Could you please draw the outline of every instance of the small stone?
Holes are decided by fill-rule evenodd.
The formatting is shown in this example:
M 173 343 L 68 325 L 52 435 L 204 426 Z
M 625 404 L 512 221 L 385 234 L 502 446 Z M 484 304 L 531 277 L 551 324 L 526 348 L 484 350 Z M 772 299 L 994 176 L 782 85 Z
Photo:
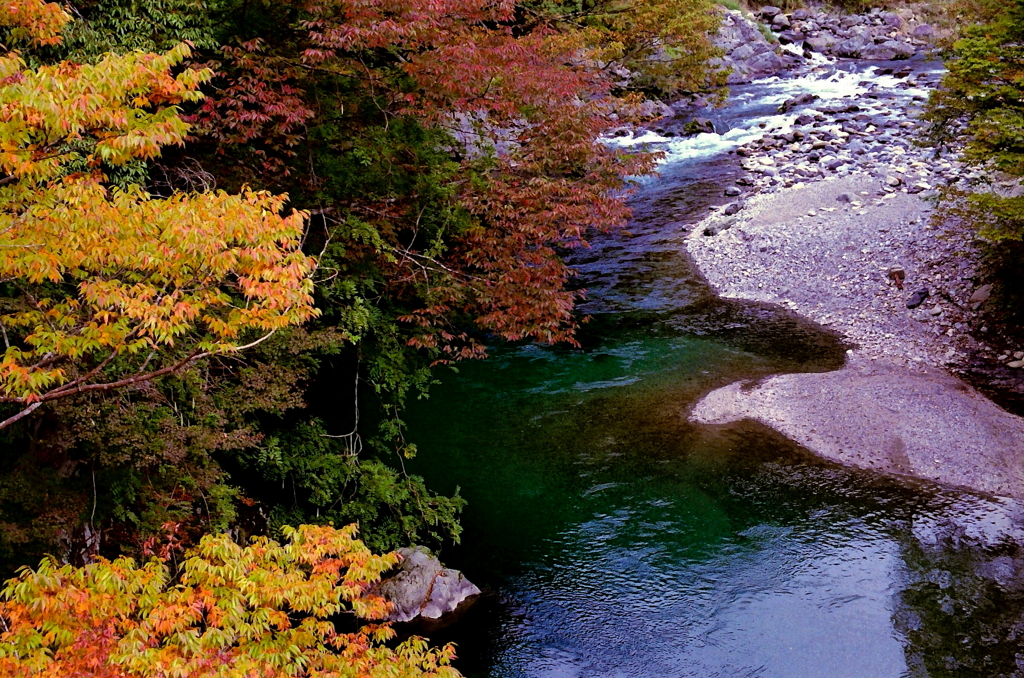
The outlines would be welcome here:
M 717 233 L 717 229 L 710 227 L 708 227 L 703 230 L 703 235 L 708 237 L 715 236 Z
M 914 309 L 920 306 L 930 294 L 928 288 L 923 288 L 914 292 L 906 302 L 906 307 L 909 309 Z
M 738 213 L 742 208 L 742 203 L 731 203 L 725 208 L 723 213 L 730 216 Z
M 894 176 L 888 176 L 885 181 L 887 186 L 894 188 L 900 186 L 903 180 L 898 177 Z
M 1020 368 L 1024 367 L 1024 360 L 1018 360 L 1007 363 L 1007 366 L 1013 368 Z
M 935 306 L 930 312 L 931 315 L 936 316 L 941 315 L 943 312 L 942 308 L 938 306 Z
M 841 203 L 851 203 L 856 202 L 856 196 L 852 193 L 848 192 L 844 192 L 839 195 L 836 200 Z
M 741 194 L 741 190 L 738 187 L 732 186 L 725 188 L 724 195 L 730 197 L 738 196 Z
M 1017 360 L 1024 359 L 1024 351 L 1019 351 L 1014 353 L 1014 358 L 1019 359 Z
M 987 284 L 982 286 L 971 295 L 970 300 L 972 302 L 984 302 L 988 300 L 991 295 L 993 284 Z
M 818 214 L 816 210 L 811 210 L 808 212 L 808 216 L 814 217 Z

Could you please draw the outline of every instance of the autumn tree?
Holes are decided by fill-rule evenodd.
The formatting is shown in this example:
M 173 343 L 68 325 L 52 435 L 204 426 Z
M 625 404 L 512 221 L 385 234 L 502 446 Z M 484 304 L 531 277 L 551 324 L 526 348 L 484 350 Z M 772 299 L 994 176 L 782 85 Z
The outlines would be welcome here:
M 174 366 L 178 370 L 125 389 L 74 390 L 75 398 L 56 398 L 29 426 L 8 427 L 10 463 L 0 478 L 0 533 L 18 544 L 64 535 L 83 523 L 98 526 L 109 554 L 137 548 L 147 532 L 169 519 L 183 522 L 191 538 L 228 524 L 258 530 L 311 521 L 359 522 L 374 549 L 457 538 L 461 498 L 436 496 L 401 467 L 416 445 L 405 439 L 401 418 L 404 400 L 426 389 L 435 377 L 434 364 L 481 356 L 488 341 L 572 342 L 581 319 L 573 308 L 582 295 L 564 255 L 627 220 L 630 178 L 653 170 L 652 156 L 624 153 L 603 143 L 602 134 L 629 114 L 622 96 L 621 68 L 635 69 L 637 87 L 666 92 L 701 88 L 715 83 L 703 62 L 715 15 L 704 1 L 545 4 L 507 0 L 242 2 L 233 0 L 87 0 L 63 45 L 24 50 L 30 63 L 73 62 L 90 74 L 109 58 L 102 51 L 163 50 L 186 38 L 196 43 L 188 57 L 201 76 L 173 67 L 180 94 L 124 99 L 120 109 L 137 126 L 145 115 L 163 114 L 185 146 L 157 144 L 161 156 L 137 153 L 125 164 L 90 151 L 102 133 L 83 129 L 57 179 L 84 177 L 131 204 L 151 204 L 153 215 L 176 200 L 212 199 L 214 185 L 236 196 L 261 196 L 267 215 L 281 205 L 246 186 L 287 195 L 305 214 L 304 255 L 318 260 L 313 297 L 319 315 L 300 326 L 288 325 L 238 359 L 236 350 L 270 333 L 240 326 L 237 339 L 216 336 L 219 320 L 246 301 L 237 274 L 203 280 L 231 300 L 181 321 L 188 327 L 172 341 L 133 353 L 127 348 L 150 334 L 130 335 L 101 373 L 129 375 L 156 351 L 144 374 Z M 91 269 L 78 267 L 59 282 L 36 283 L 51 299 L 78 300 L 68 290 Z M 87 374 L 66 360 L 53 366 L 67 371 L 57 390 Z M 2 288 L 0 303 L 28 303 L 19 288 Z M 114 345 L 81 361 L 92 371 L 114 352 Z M 281 258 L 300 258 L 289 239 L 277 241 Z M 301 226 L 294 213 L 280 222 Z M 195 272 L 182 258 L 180 272 Z
M 332 620 L 344 614 L 376 620 L 385 616 L 387 603 L 372 592 L 381 575 L 399 562 L 398 554 L 375 555 L 356 538 L 354 528 L 307 527 L 287 531 L 284 545 L 263 537 L 242 548 L 225 536 L 207 536 L 175 566 L 166 560 L 171 549 L 141 565 L 130 559 L 104 560 L 79 568 L 46 560 L 36 570 L 25 569 L 3 589 L 0 605 L 0 673 L 11 678 L 85 676 L 92 678 L 143 678 L 167 676 L 252 678 L 349 676 L 353 678 L 458 678 L 458 672 L 451 668 L 452 646 L 431 650 L 422 639 L 412 638 L 393 648 L 385 643 L 395 636 L 389 625 L 372 624 L 341 631 Z
M 0 230 L 0 283 L 5 291 L 0 323 L 5 350 L 0 365 L 0 402 L 17 406 L 18 411 L 0 422 L 3 429 L 47 402 L 78 394 L 136 385 L 169 374 L 208 355 L 239 351 L 281 329 L 312 317 L 312 259 L 299 250 L 305 216 L 297 211 L 282 217 L 285 198 L 262 192 L 177 194 L 158 201 L 139 186 L 111 187 L 103 170 L 136 160 L 154 158 L 164 146 L 182 143 L 188 130 L 176 106 L 201 98 L 197 88 L 210 74 L 190 68 L 171 73 L 191 52 L 184 43 L 164 54 L 107 55 L 96 64 L 63 63 L 31 69 L 15 51 L 0 57 Z M 0 4 L 0 24 L 14 27 L 11 38 L 54 44 L 69 18 L 56 4 Z
M 612 78 L 582 54 L 587 48 L 580 34 L 550 22 L 523 25 L 514 2 L 452 0 L 434 5 L 396 1 L 371 4 L 352 2 L 280 3 L 248 19 L 238 14 L 237 42 L 217 55 L 211 94 L 191 117 L 196 137 L 190 149 L 224 181 L 265 183 L 287 191 L 313 214 L 308 244 L 322 254 L 316 305 L 324 311 L 316 326 L 343 328 L 360 341 L 329 361 L 348 363 L 339 371 L 354 385 L 348 411 L 334 412 L 332 426 L 316 422 L 272 435 L 258 458 L 273 462 L 248 465 L 276 479 L 283 474 L 306 495 L 320 520 L 343 504 L 335 491 L 324 492 L 323 474 L 306 474 L 302 468 L 341 467 L 325 459 L 414 454 L 415 446 L 403 438 L 401 403 L 431 381 L 430 363 L 482 356 L 485 339 L 571 341 L 578 322 L 573 306 L 582 292 L 570 288 L 572 272 L 563 259 L 568 250 L 586 246 L 591 234 L 624 224 L 629 177 L 651 170 L 650 156 L 626 155 L 600 142 L 610 124 Z M 383 496 L 393 496 L 409 482 L 378 467 L 379 472 L 367 477 Z M 427 525 L 447 526 L 452 509 L 426 500 L 421 490 L 408 490 L 416 505 L 433 506 Z M 378 402 L 385 416 L 360 416 L 358 409 Z M 361 421 L 381 421 L 377 434 Z

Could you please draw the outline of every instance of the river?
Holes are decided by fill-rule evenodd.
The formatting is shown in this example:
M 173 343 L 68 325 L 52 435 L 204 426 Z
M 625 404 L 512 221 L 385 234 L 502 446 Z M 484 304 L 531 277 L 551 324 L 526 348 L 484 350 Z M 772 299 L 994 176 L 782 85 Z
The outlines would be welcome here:
M 460 491 L 467 500 L 462 544 L 442 551 L 444 562 L 463 571 L 486 592 L 457 622 L 440 629 L 426 629 L 433 640 L 458 642 L 458 668 L 470 678 L 600 678 L 672 676 L 790 678 L 1023 675 L 1020 559 L 1005 533 L 1013 532 L 1018 506 L 925 484 L 908 483 L 823 462 L 761 425 L 702 427 L 687 423 L 686 409 L 714 387 L 782 372 L 833 370 L 842 365 L 846 348 L 836 335 L 778 308 L 716 298 L 683 252 L 682 238 L 740 173 L 732 148 L 792 118 L 774 112 L 781 101 L 808 90 L 828 101 L 863 97 L 873 83 L 909 99 L 924 93 L 900 88 L 863 64 L 819 65 L 798 75 L 734 88 L 731 103 L 713 115 L 719 133 L 677 140 L 653 134 L 616 143 L 649 143 L 667 153 L 659 178 L 645 182 L 634 199 L 636 215 L 627 232 L 605 237 L 574 261 L 589 295 L 582 309 L 594 317 L 581 332 L 582 347 L 495 346 L 488 361 L 462 365 L 409 410 L 410 436 L 420 448 L 411 468 L 439 492 Z

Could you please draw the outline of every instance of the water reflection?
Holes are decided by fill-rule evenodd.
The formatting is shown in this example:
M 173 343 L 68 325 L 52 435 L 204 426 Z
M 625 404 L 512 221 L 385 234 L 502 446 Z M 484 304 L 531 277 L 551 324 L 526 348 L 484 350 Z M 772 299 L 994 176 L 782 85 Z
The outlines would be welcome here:
M 706 430 L 686 423 L 685 405 L 719 382 L 776 371 L 820 367 L 758 356 L 719 340 L 633 331 L 604 342 L 591 338 L 588 351 L 567 352 L 533 347 L 502 352 L 492 362 L 466 366 L 412 412 L 413 429 L 422 450 L 415 469 L 441 490 L 459 485 L 470 502 L 463 545 L 442 555 L 488 589 L 488 597 L 461 622 L 434 637 L 460 642 L 461 669 L 470 676 L 517 677 L 558 676 L 1011 676 L 1021 649 L 1020 580 L 1015 551 L 1006 537 L 1016 525 L 1015 507 L 921 484 L 917 486 L 821 462 L 767 429 L 750 423 Z

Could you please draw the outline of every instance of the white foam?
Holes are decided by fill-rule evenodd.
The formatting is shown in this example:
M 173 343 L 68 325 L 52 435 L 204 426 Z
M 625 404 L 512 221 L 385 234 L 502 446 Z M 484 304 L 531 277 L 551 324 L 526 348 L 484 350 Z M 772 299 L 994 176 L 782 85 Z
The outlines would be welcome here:
M 889 75 L 879 75 L 876 66 L 861 72 L 834 71 L 826 67 L 834 62 L 815 54 L 818 66 L 800 76 L 782 78 L 776 75 L 750 83 L 760 88 L 760 93 L 744 92 L 734 98 L 732 102 L 750 106 L 775 106 L 804 93 L 816 95 L 819 101 L 825 103 L 843 99 L 855 99 L 864 110 L 871 111 L 880 105 L 863 96 L 876 87 L 892 92 L 900 97 L 927 96 L 928 90 L 916 87 L 901 89 L 897 87 L 905 80 Z M 664 164 L 720 154 L 759 138 L 769 132 L 790 132 L 797 114 L 775 114 L 745 120 L 743 125 L 721 134 L 703 133 L 687 137 L 666 137 L 649 130 L 638 136 L 625 136 L 606 139 L 607 144 L 624 148 L 641 148 L 665 153 L 660 162 Z M 822 128 L 837 131 L 842 127 L 837 124 Z

